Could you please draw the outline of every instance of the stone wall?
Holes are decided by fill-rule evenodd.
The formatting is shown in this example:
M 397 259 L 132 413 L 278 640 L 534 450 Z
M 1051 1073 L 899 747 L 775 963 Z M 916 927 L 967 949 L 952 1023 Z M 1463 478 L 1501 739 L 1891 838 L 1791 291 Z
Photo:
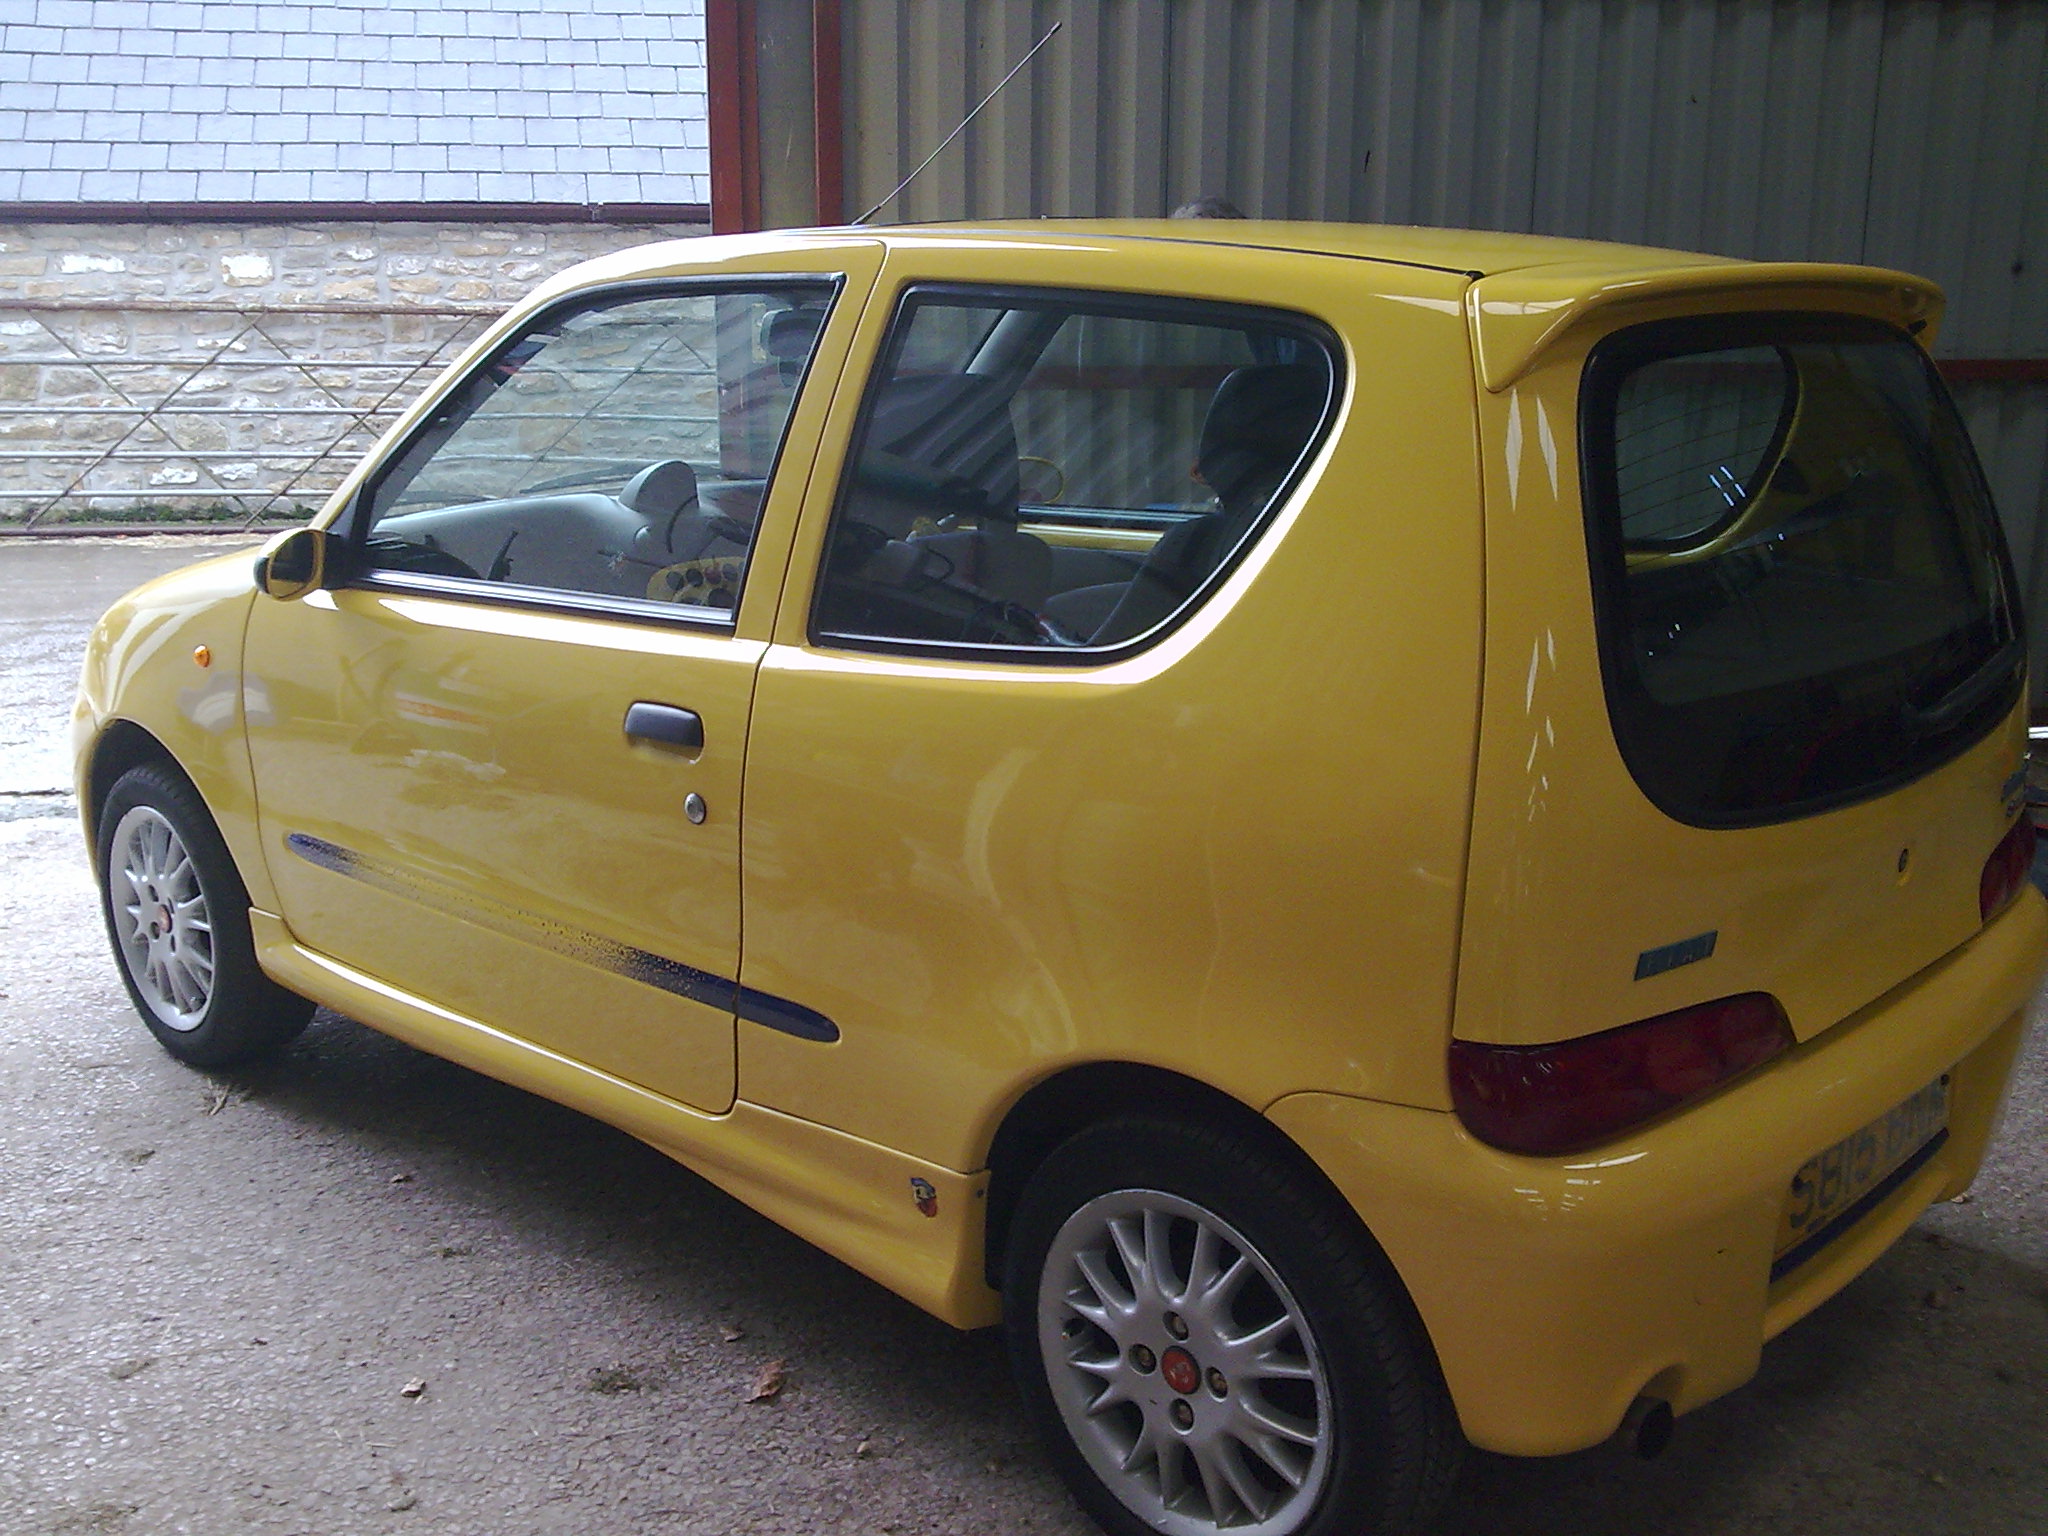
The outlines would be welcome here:
M 0 521 L 196 521 L 261 515 L 266 522 L 310 514 L 398 409 L 497 314 L 550 273 L 606 251 L 705 231 L 696 227 L 380 222 L 302 224 L 0 225 Z M 83 484 L 52 503 L 83 472 Z

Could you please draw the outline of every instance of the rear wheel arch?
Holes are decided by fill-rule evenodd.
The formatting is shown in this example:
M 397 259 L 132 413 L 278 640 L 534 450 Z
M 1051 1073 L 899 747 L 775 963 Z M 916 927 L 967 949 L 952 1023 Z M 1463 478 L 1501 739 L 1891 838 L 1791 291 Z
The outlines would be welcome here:
M 1036 1170 L 1063 1144 L 1099 1123 L 1119 1119 L 1170 1120 L 1201 1128 L 1237 1132 L 1290 1168 L 1355 1221 L 1377 1251 L 1379 1246 L 1349 1203 L 1316 1162 L 1282 1130 L 1246 1103 L 1197 1079 L 1162 1068 L 1134 1063 L 1107 1061 L 1070 1067 L 1032 1086 L 1007 1110 L 990 1143 L 984 1266 L 990 1283 L 1000 1289 L 1010 1228 L 1020 1196 Z
M 1357 1211 L 1298 1144 L 1251 1107 L 1189 1077 L 1130 1063 L 1098 1063 L 1065 1071 L 1033 1087 L 1005 1116 L 990 1150 L 988 1255 L 1017 1381 L 1055 1465 L 1082 1506 L 1109 1531 L 1197 1534 L 1248 1523 L 1279 1536 L 1326 1536 L 1363 1530 L 1411 1536 L 1429 1528 L 1456 1480 L 1465 1444 L 1432 1340 L 1400 1275 Z M 1209 1272 L 1252 1268 L 1261 1280 L 1225 1287 L 1203 1280 L 1205 1232 L 1213 1234 Z M 1262 1451 L 1274 1411 L 1298 1450 Z M 1143 1215 L 1143 1242 L 1105 1228 Z M 1278 1363 L 1241 1353 L 1250 1339 L 1267 1339 Z

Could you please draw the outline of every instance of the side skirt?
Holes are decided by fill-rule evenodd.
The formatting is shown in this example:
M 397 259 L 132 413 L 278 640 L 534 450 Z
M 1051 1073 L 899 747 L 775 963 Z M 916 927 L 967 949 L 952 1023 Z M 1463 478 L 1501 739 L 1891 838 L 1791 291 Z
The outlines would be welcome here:
M 279 917 L 252 909 L 250 917 L 260 964 L 276 982 L 408 1044 L 591 1115 L 651 1144 L 754 1209 L 956 1328 L 984 1327 L 1000 1321 L 1000 1297 L 986 1285 L 982 1271 L 988 1174 L 943 1169 L 871 1142 L 740 1099 L 724 1116 L 704 1113 L 432 1003 L 298 944 Z

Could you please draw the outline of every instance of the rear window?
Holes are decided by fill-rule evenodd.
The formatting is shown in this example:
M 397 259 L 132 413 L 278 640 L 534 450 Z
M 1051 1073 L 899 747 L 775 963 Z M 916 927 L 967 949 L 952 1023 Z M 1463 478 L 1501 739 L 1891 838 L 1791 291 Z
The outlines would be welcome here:
M 1617 742 L 1644 792 L 1675 818 L 1711 827 L 1777 822 L 1883 792 L 1945 762 L 1979 739 L 2013 707 L 2024 666 L 2007 559 L 1978 466 L 1956 414 L 1923 352 L 1906 336 L 1874 322 L 1839 316 L 1755 315 L 1652 324 L 1607 338 L 1589 360 L 1581 398 L 1585 499 L 1606 685 Z

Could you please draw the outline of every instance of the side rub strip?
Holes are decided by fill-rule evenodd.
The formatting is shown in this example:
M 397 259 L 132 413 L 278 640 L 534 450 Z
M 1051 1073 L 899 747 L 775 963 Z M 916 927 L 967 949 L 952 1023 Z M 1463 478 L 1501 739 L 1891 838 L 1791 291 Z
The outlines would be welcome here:
M 459 894 L 434 881 L 307 834 L 290 833 L 286 840 L 291 851 L 309 863 L 502 935 L 541 946 L 569 958 L 811 1041 L 837 1041 L 840 1031 L 832 1020 L 799 1004 L 743 986 L 734 981 L 567 924 L 545 920 L 485 898 Z

